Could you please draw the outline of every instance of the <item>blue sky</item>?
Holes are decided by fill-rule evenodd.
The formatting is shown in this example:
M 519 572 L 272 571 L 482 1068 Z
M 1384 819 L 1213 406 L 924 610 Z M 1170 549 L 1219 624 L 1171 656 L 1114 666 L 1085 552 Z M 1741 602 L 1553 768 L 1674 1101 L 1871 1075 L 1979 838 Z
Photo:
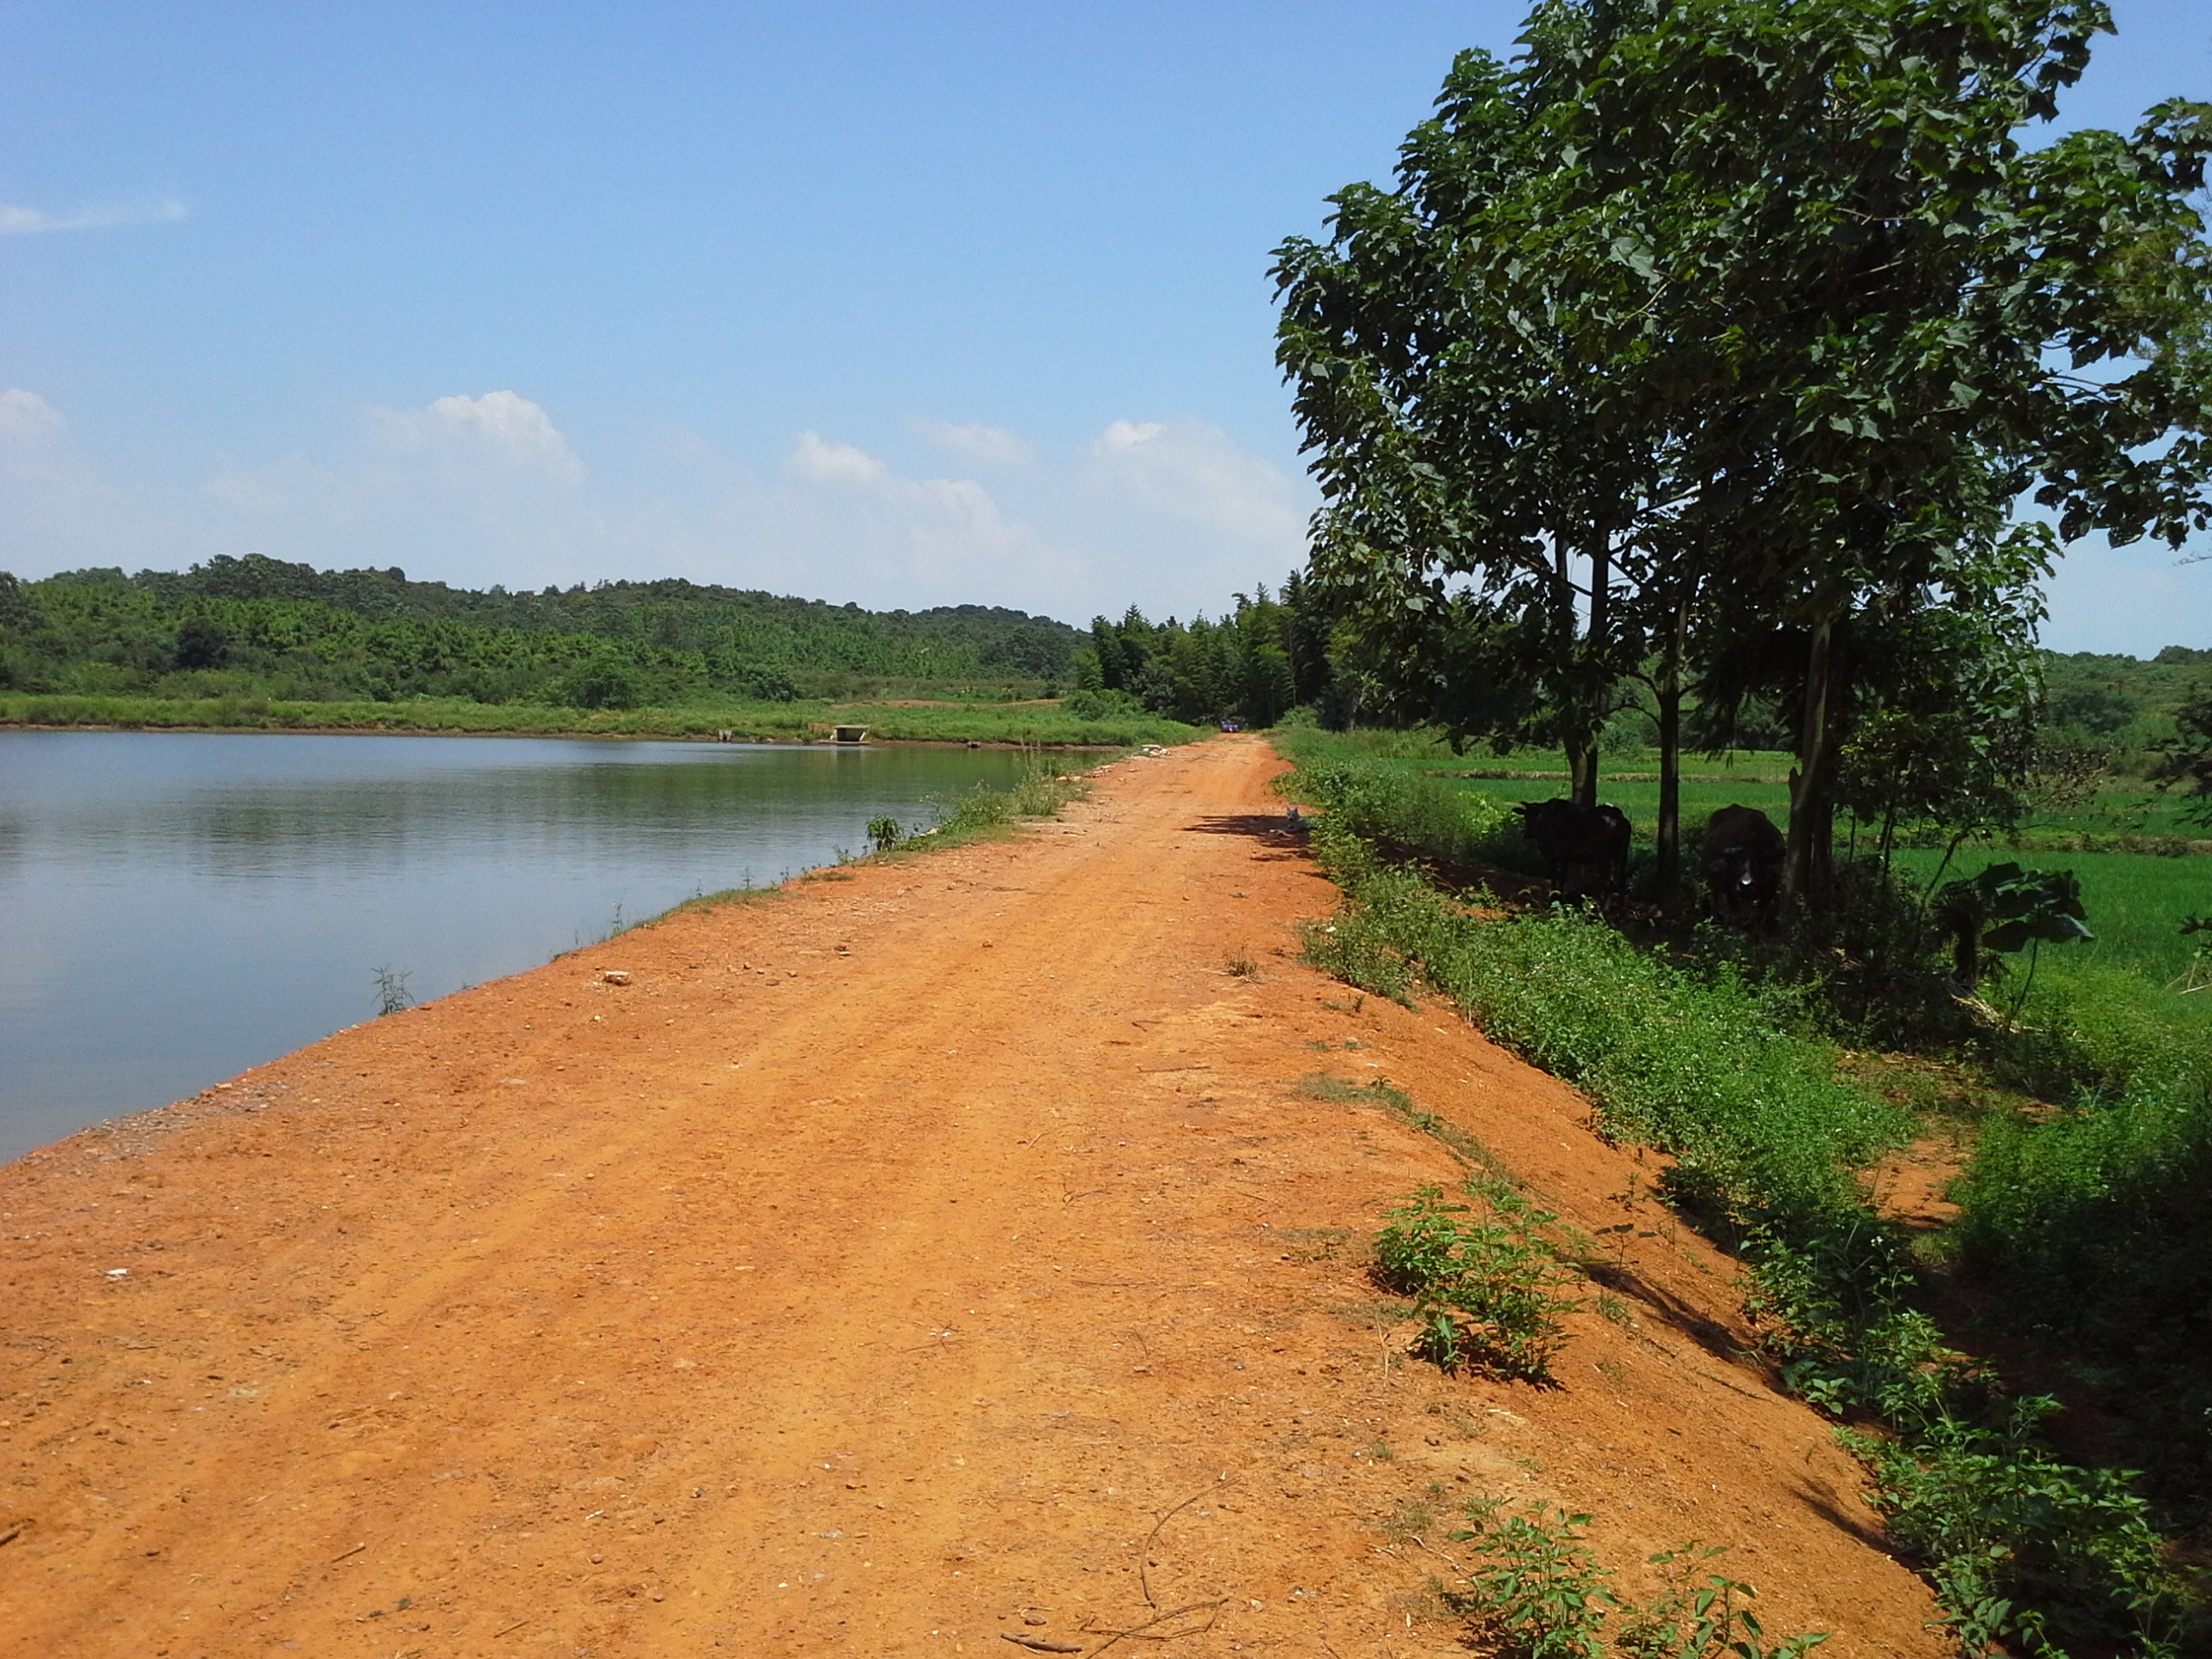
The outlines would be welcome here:
M 1386 172 L 1459 46 L 1508 47 L 1524 9 L 1516 4 L 0 4 L 0 566 L 29 576 L 90 563 L 174 568 L 220 551 L 382 566 L 476 586 L 680 575 L 881 607 L 986 601 L 1083 619 L 1129 603 L 1188 615 L 1295 565 L 1312 499 L 1272 359 L 1268 251 L 1287 234 L 1317 232 L 1329 191 Z M 2164 550 L 2081 549 L 2056 582 L 2048 641 L 2061 649 L 2148 650 L 2212 641 L 2212 567 L 2178 568 Z M 2212 16 L 2199 0 L 2118 0 L 2121 26 L 2069 110 L 2074 122 L 2124 125 L 2160 96 L 2212 94 Z

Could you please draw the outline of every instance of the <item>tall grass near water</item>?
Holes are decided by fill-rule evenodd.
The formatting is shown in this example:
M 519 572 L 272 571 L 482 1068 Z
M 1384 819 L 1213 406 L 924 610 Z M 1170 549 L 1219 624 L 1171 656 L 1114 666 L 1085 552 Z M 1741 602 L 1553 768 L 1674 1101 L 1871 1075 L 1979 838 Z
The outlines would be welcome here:
M 890 818 L 880 818 L 869 827 L 869 835 L 876 842 L 876 856 L 894 856 L 994 836 L 1032 818 L 1056 818 L 1065 804 L 1082 795 L 1086 787 L 1046 752 L 1030 752 L 1014 782 L 1001 789 L 982 782 L 965 792 L 931 800 L 937 824 L 915 834 Z

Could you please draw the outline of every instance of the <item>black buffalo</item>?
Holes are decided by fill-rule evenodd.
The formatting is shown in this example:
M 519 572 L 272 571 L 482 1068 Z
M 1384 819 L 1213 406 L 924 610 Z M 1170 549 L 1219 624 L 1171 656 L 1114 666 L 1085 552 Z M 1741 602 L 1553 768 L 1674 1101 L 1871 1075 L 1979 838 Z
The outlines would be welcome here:
M 1523 833 L 1543 857 L 1554 896 L 1608 898 L 1624 891 L 1631 837 L 1631 822 L 1617 808 L 1608 805 L 1585 807 L 1562 798 L 1540 803 L 1524 802 L 1516 808 L 1523 818 Z
M 1702 870 L 1715 915 L 1731 923 L 1746 924 L 1770 912 L 1778 894 L 1788 849 L 1785 836 L 1763 811 L 1738 804 L 1731 804 L 1716 810 L 1708 820 L 1702 840 Z

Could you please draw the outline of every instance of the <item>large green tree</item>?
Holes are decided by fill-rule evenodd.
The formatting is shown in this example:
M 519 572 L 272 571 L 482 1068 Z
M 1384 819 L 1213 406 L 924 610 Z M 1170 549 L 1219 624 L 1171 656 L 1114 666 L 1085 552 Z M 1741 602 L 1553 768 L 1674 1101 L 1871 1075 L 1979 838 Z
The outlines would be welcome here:
M 1588 371 L 1608 356 L 1593 294 L 1570 310 L 1550 274 L 1559 261 L 1562 227 L 1551 220 L 1557 143 L 1540 94 L 1486 54 L 1467 53 L 1455 64 L 1435 117 L 1408 137 L 1396 192 L 1358 185 L 1336 196 L 1331 245 L 1294 240 L 1280 250 L 1276 274 L 1285 308 L 1280 348 L 1328 505 L 1318 523 L 1313 575 L 1354 624 L 1355 651 L 1401 711 L 1439 721 L 1458 739 L 1557 740 L 1567 750 L 1578 797 L 1593 793 L 1596 742 L 1624 664 L 1637 655 L 1618 602 L 1618 557 L 1658 476 L 1646 423 L 1625 417 L 1618 404 L 1637 388 Z
M 1707 417 L 1674 422 L 1700 494 L 1717 569 L 1740 607 L 1802 634 L 1797 776 L 1793 785 L 1788 886 L 1813 892 L 1830 841 L 1846 722 L 1859 690 L 1840 632 L 1872 606 L 1908 591 L 1961 601 L 2037 552 L 2043 528 L 2011 517 L 2024 491 L 2056 512 L 2068 539 L 2101 528 L 2123 540 L 2155 533 L 2176 543 L 2204 518 L 2203 405 L 2191 346 L 2204 315 L 2205 251 L 2188 194 L 2202 184 L 2202 105 L 2164 105 L 2131 138 L 2087 131 L 2031 151 L 2022 130 L 2052 116 L 2110 16 L 2100 0 L 1692 0 L 1589 6 L 1584 43 L 1603 54 L 1580 86 L 1592 132 L 1622 137 L 1624 184 L 1661 188 L 1670 200 L 1649 254 L 1664 280 L 1652 313 L 1654 361 Z
M 1326 500 L 1316 525 L 1314 570 L 1358 620 L 1376 673 L 1491 732 L 1578 727 L 1639 665 L 1678 714 L 1683 669 L 1724 684 L 1749 648 L 1770 652 L 1797 719 L 1788 887 L 1817 897 L 1853 720 L 1882 704 L 1847 645 L 1860 619 L 1961 604 L 2050 553 L 2050 530 L 2014 516 L 2031 493 L 2069 539 L 2094 531 L 2178 542 L 2204 521 L 2206 247 L 2188 195 L 2202 186 L 2207 108 L 2164 105 L 2132 137 L 2083 131 L 2030 150 L 2021 134 L 2051 116 L 2110 16 L 2101 0 L 1550 0 L 1534 13 L 1515 64 L 1463 54 L 1432 119 L 1408 139 L 1395 189 L 1342 192 L 1327 245 L 1293 241 L 1281 251 L 1281 355 Z M 1481 696 L 1456 697 L 1446 679 L 1472 666 Z

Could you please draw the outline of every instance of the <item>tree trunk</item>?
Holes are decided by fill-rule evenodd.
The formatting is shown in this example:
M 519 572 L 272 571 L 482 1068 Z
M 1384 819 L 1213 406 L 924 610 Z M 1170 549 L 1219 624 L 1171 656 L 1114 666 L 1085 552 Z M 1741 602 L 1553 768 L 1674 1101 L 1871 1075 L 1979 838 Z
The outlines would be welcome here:
M 1565 745 L 1566 761 L 1569 777 L 1569 798 L 1578 804 L 1594 805 L 1597 784 L 1597 756 L 1595 742 L 1585 733 L 1579 731 L 1569 734 Z
M 1661 751 L 1658 816 L 1656 832 L 1658 897 L 1662 906 L 1673 906 L 1681 887 L 1681 715 L 1682 699 L 1681 670 L 1688 605 L 1686 598 L 1679 605 L 1664 650 L 1656 695 Z
M 1604 673 L 1610 618 L 1611 548 L 1609 531 L 1602 524 L 1595 527 L 1591 543 L 1591 607 L 1588 629 L 1583 645 L 1583 695 L 1586 701 L 1578 714 L 1582 730 L 1578 741 L 1570 740 L 1569 761 L 1573 800 L 1578 805 L 1590 809 L 1597 804 L 1599 744 L 1603 730 L 1606 683 Z M 1581 757 L 1580 766 L 1574 759 L 1579 747 Z
M 1796 899 L 1815 906 L 1826 899 L 1833 834 L 1834 753 L 1834 728 L 1838 679 L 1835 658 L 1835 603 L 1822 602 L 1813 626 L 1806 671 L 1805 697 L 1798 747 L 1798 764 L 1790 775 L 1790 817 L 1782 890 L 1785 903 Z

